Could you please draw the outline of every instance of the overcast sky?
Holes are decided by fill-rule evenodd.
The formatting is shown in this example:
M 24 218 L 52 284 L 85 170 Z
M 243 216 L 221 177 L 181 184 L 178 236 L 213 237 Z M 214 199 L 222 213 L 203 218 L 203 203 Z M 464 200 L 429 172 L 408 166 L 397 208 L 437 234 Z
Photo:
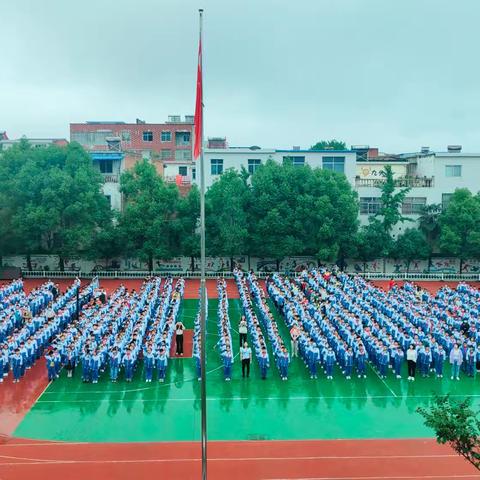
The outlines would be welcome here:
M 414 151 L 423 146 L 444 150 L 447 144 L 459 143 L 468 151 L 480 151 L 480 0 L 236 0 L 84 0 L 75 2 L 64 0 L 0 0 L 0 130 L 6 130 L 11 139 L 24 135 L 35 137 L 69 137 L 69 123 L 90 120 L 119 120 L 134 122 L 137 117 L 153 122 L 163 122 L 169 114 L 193 114 L 195 95 L 196 53 L 198 38 L 198 7 L 205 8 L 204 94 L 205 98 L 205 136 L 227 136 L 230 145 L 259 145 L 265 147 L 308 147 L 320 139 L 338 138 L 350 144 L 367 144 L 388 152 Z

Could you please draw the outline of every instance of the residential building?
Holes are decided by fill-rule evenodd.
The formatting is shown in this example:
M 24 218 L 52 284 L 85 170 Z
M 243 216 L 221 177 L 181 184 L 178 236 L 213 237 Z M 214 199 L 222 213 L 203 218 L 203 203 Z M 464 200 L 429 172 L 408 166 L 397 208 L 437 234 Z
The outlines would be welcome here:
M 26 137 L 25 135 L 20 138 L 16 139 L 9 139 L 4 131 L 0 133 L 0 150 L 6 150 L 10 148 L 19 143 L 23 140 L 27 140 L 33 148 L 43 148 L 52 145 L 64 146 L 68 144 L 68 140 L 63 138 L 34 138 Z
M 248 172 L 253 173 L 261 165 L 266 163 L 269 158 L 280 163 L 290 161 L 296 166 L 309 165 L 313 168 L 324 168 L 345 174 L 353 185 L 356 171 L 356 153 L 348 150 L 343 151 L 323 150 L 303 150 L 297 147 L 287 150 L 267 148 L 261 148 L 257 146 L 250 147 L 208 148 L 204 149 L 205 172 L 205 185 L 208 189 L 221 174 L 228 169 L 233 168 L 239 171 L 244 167 Z M 187 172 L 187 178 L 191 177 L 193 182 L 199 181 L 195 164 Z
M 384 180 L 381 172 L 386 165 L 391 165 L 393 172 L 397 187 L 410 187 L 409 191 L 402 206 L 402 214 L 413 221 L 418 220 L 425 205 L 440 204 L 445 209 L 451 196 L 457 188 L 467 188 L 476 194 L 480 189 L 480 153 L 463 153 L 460 145 L 449 145 L 446 151 L 433 152 L 427 147 L 423 147 L 420 152 L 395 155 L 379 155 L 358 160 L 354 184 L 359 197 L 361 223 L 367 223 L 369 216 L 378 212 L 381 207 L 379 188 Z M 405 222 L 397 225 L 394 235 L 416 224 L 411 222 Z
M 103 190 L 105 195 L 109 198 L 112 208 L 122 209 L 122 200 L 119 188 L 119 176 L 124 170 L 132 168 L 142 158 L 148 159 L 155 167 L 158 173 L 168 181 L 175 182 L 178 175 L 187 176 L 187 171 L 192 167 L 193 116 L 185 116 L 183 120 L 180 116 L 171 115 L 165 123 L 148 123 L 138 118 L 135 123 L 128 123 L 120 121 L 88 121 L 84 123 L 70 123 L 70 140 L 79 142 L 91 155 L 94 163 L 103 175 L 105 181 Z M 191 184 L 190 180 L 182 183 Z

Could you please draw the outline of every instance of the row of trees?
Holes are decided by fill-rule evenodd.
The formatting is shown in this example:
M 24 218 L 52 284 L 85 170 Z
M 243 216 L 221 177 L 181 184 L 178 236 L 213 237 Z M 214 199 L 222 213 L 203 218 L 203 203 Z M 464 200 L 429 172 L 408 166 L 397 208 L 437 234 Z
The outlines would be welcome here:
M 410 260 L 430 257 L 435 252 L 467 258 L 480 257 L 480 197 L 465 190 L 457 190 L 445 211 L 434 205 L 426 208 L 420 220 L 419 228 L 413 225 L 395 238 L 393 234 L 396 224 L 410 222 L 401 213 L 401 206 L 409 190 L 396 188 L 391 169 L 387 167 L 381 190 L 382 208 L 367 224 L 359 228 L 357 196 L 345 176 L 328 170 L 297 167 L 288 162 L 282 165 L 269 161 L 252 175 L 245 171 L 227 170 L 209 189 L 206 196 L 207 249 L 209 255 L 231 257 L 249 255 L 274 258 L 279 262 L 286 256 L 308 255 L 317 258 L 319 262 L 336 262 L 342 267 L 346 258 L 356 258 L 365 262 L 385 256 Z M 121 176 L 120 187 L 124 197 L 123 212 L 112 212 L 101 190 L 102 178 L 81 146 L 75 143 L 62 148 L 35 149 L 23 141 L 19 146 L 4 152 L 0 160 L 0 255 L 15 254 L 30 255 L 36 253 L 59 254 L 61 270 L 65 258 L 77 257 L 108 260 L 122 256 L 141 258 L 152 270 L 154 258 L 168 259 L 180 255 L 191 257 L 193 270 L 195 257 L 199 255 L 198 221 L 199 213 L 199 192 L 194 186 L 186 196 L 181 196 L 176 185 L 165 183 L 150 163 L 142 161 Z

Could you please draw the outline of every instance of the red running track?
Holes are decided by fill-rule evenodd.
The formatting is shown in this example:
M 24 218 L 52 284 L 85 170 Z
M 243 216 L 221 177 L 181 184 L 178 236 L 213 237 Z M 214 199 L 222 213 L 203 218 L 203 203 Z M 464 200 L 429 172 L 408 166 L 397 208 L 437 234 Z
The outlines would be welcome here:
M 208 471 L 210 480 L 284 480 L 289 479 L 328 480 L 372 480 L 389 479 L 401 480 L 480 479 L 480 473 L 472 466 L 456 455 L 448 447 L 437 445 L 434 440 L 417 439 L 413 440 L 368 440 L 229 442 L 210 442 L 208 452 Z M 10 439 L 0 445 L 0 479 L 5 480 L 38 480 L 63 478 L 71 480 L 123 480 L 156 478 L 182 480 L 199 479 L 201 470 L 200 445 L 192 442 L 162 443 L 102 444 L 38 442 Z

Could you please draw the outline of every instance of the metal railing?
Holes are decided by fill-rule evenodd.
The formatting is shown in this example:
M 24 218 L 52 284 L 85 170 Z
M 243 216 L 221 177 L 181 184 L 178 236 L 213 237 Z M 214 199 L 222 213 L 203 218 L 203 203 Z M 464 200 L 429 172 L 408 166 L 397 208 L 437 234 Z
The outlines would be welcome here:
M 177 270 L 155 270 L 151 271 L 145 270 L 119 271 L 93 271 L 89 272 L 77 271 L 29 271 L 23 270 L 22 274 L 24 278 L 72 278 L 76 277 L 89 278 L 97 277 L 106 279 L 110 278 L 115 279 L 128 279 L 143 278 L 154 275 L 163 276 L 181 276 L 185 278 L 200 278 L 200 271 L 196 272 Z M 392 278 L 396 280 L 419 281 L 480 281 L 480 273 L 474 273 L 388 273 L 366 272 L 356 272 L 354 273 L 370 280 L 388 280 Z M 220 278 L 233 278 L 233 272 L 206 272 L 206 277 L 211 279 Z M 265 278 L 274 272 L 261 272 L 254 272 L 258 278 Z M 297 276 L 302 272 L 279 272 L 282 274 L 287 274 L 291 276 Z
M 104 183 L 118 183 L 119 181 L 119 175 L 117 174 L 104 174 L 103 177 Z
M 398 177 L 394 179 L 395 185 L 397 187 L 424 188 L 422 187 L 430 188 L 434 186 L 434 177 L 416 177 L 406 176 L 404 177 Z M 374 187 L 378 188 L 382 186 L 385 182 L 385 178 L 369 178 L 365 179 L 359 178 L 355 178 L 355 187 Z
M 387 274 L 389 273 L 366 272 L 358 272 L 357 274 L 371 280 L 385 280 L 390 279 L 412 281 L 480 281 L 480 274 L 476 273 L 399 273 L 395 273 Z

